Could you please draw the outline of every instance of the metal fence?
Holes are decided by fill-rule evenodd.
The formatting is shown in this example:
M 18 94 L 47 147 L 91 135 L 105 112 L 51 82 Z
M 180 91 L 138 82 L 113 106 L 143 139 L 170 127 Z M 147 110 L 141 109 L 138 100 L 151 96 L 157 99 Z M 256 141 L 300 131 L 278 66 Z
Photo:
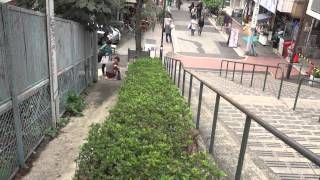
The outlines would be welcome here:
M 241 145 L 237 163 L 236 171 L 234 176 L 236 180 L 240 180 L 242 171 L 247 144 L 248 141 L 251 123 L 252 121 L 258 124 L 266 130 L 299 153 L 304 157 L 312 162 L 317 166 L 320 166 L 320 157 L 297 142 L 256 115 L 250 112 L 248 109 L 241 105 L 221 91 L 208 83 L 202 80 L 190 71 L 184 68 L 183 64 L 178 60 L 166 57 L 165 56 L 163 63 L 164 66 L 173 81 L 181 90 L 182 95 L 185 96 L 186 74 L 190 74 L 189 85 L 189 89 L 187 97 L 189 105 L 191 105 L 191 100 L 192 88 L 195 80 L 199 81 L 200 85 L 198 95 L 198 101 L 196 117 L 196 128 L 199 129 L 200 125 L 201 111 L 203 88 L 206 87 L 216 94 L 213 116 L 213 121 L 211 131 L 211 137 L 209 147 L 209 152 L 213 153 L 214 148 L 215 144 L 216 131 L 218 118 L 218 114 L 221 100 L 225 100 L 244 114 L 245 114 L 246 118 L 244 119 L 245 123 L 243 132 L 242 137 Z
M 7 5 L 0 5 L 0 179 L 8 179 L 12 177 L 19 168 L 27 159 L 43 138 L 44 130 L 50 126 L 52 122 L 51 109 L 51 97 L 49 81 L 48 52 L 47 43 L 46 18 L 45 14 Z M 80 24 L 67 20 L 56 18 L 55 25 L 56 50 L 57 54 L 58 72 L 58 81 L 60 104 L 60 114 L 64 112 L 65 100 L 69 91 L 74 91 L 79 94 L 93 81 L 93 77 L 96 70 L 95 61 L 95 49 L 94 34 L 85 30 Z
M 240 84 L 244 83 L 243 82 L 243 78 L 244 72 L 246 67 L 253 68 L 248 71 L 251 72 L 250 87 L 254 86 L 253 85 L 254 78 L 256 71 L 264 72 L 264 77 L 262 90 L 265 91 L 266 87 L 266 84 L 268 76 L 270 70 L 274 70 L 276 72 L 275 75 L 275 80 L 277 77 L 277 73 L 280 68 L 280 82 L 278 91 L 277 96 L 278 99 L 280 99 L 284 78 L 284 71 L 281 67 L 277 66 L 264 65 L 260 64 L 247 63 L 235 61 L 227 60 L 221 60 L 220 70 L 219 71 L 219 75 L 222 76 L 223 65 L 226 64 L 225 71 L 225 76 L 223 77 L 227 78 L 229 71 L 229 67 L 231 66 L 232 78 L 231 80 L 234 81 L 235 74 L 236 70 L 241 72 L 240 80 Z M 240 65 L 240 70 L 239 68 L 237 65 Z

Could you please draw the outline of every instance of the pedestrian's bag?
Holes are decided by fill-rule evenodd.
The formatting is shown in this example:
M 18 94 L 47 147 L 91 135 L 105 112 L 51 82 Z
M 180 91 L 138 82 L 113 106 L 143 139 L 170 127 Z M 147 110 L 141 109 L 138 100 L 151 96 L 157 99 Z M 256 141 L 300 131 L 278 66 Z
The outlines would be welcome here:
M 191 29 L 191 22 L 188 26 L 188 29 Z
M 107 64 L 109 62 L 109 58 L 111 57 L 107 56 L 103 56 L 100 63 L 103 64 Z

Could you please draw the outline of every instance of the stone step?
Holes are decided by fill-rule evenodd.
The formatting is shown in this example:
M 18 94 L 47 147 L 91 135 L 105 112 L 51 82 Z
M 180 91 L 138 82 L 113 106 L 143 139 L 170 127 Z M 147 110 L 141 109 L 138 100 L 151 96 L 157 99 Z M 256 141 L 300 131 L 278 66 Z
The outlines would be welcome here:
M 229 80 L 217 76 L 217 72 L 202 72 L 194 71 L 199 77 L 230 96 L 250 111 L 278 129 L 310 150 L 320 155 L 320 124 L 318 120 L 320 113 L 320 109 L 302 106 L 295 111 L 291 110 L 291 104 L 287 103 L 293 98 L 285 98 L 278 100 L 269 92 L 263 92 L 259 89 L 249 88 Z M 242 179 L 319 179 L 320 175 L 320 168 L 315 165 L 277 138 L 268 132 L 262 127 L 256 123 L 252 122 L 244 165 L 243 174 Z M 234 175 L 236 170 L 237 159 L 240 151 L 240 146 L 245 120 L 245 115 L 227 102 L 221 99 L 219 110 L 218 124 L 213 156 L 222 169 L 228 174 L 227 179 L 234 179 Z M 200 130 L 208 148 L 210 143 L 213 114 L 216 94 L 204 86 L 200 122 Z M 197 113 L 199 90 L 200 83 L 194 79 L 193 82 L 191 105 L 195 118 Z M 188 97 L 189 83 L 189 76 L 186 76 L 185 89 L 185 96 Z M 312 102 L 319 105 L 319 101 L 314 99 L 304 99 L 306 104 Z M 180 86 L 183 84 L 181 80 Z

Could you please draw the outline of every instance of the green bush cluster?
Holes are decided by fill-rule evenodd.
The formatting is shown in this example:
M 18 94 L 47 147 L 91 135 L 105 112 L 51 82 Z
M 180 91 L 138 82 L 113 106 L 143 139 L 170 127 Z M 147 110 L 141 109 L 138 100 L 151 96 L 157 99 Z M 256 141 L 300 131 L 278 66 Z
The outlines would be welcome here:
M 192 154 L 187 150 L 193 143 L 191 131 L 194 127 L 192 121 L 192 116 L 188 106 L 180 95 L 178 90 L 170 81 L 159 60 L 143 59 L 129 65 L 128 76 L 120 90 L 117 104 L 110 112 L 109 116 L 103 124 L 96 124 L 91 127 L 87 141 L 82 147 L 77 162 L 78 167 L 76 172 L 75 179 L 203 179 L 224 176 L 223 172 L 219 170 L 207 160 L 207 155 L 201 152 L 197 152 Z
M 77 95 L 74 91 L 70 91 L 68 94 L 66 102 L 66 106 L 65 106 L 67 114 L 73 116 L 81 116 L 83 115 L 82 112 L 84 109 L 86 105 L 85 101 L 81 96 Z
M 218 11 L 220 6 L 222 6 L 223 2 L 223 0 L 203 0 L 204 4 L 207 6 L 211 13 L 216 14 L 217 14 Z

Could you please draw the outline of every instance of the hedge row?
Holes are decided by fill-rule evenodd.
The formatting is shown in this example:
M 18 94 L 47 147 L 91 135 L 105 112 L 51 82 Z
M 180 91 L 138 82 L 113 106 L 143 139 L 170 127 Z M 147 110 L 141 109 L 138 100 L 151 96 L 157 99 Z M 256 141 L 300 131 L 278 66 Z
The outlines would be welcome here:
M 204 179 L 207 177 L 220 177 L 224 175 L 222 172 L 208 162 L 206 154 L 201 152 L 189 153 L 188 148 L 193 144 L 191 131 L 194 127 L 192 121 L 192 116 L 188 106 L 180 95 L 178 90 L 170 81 L 159 60 L 143 59 L 129 65 L 128 76 L 120 90 L 117 105 L 110 111 L 110 115 L 102 125 L 97 124 L 92 126 L 87 141 L 83 146 L 77 161 L 76 179 L 174 179 L 178 178 L 197 179 Z

